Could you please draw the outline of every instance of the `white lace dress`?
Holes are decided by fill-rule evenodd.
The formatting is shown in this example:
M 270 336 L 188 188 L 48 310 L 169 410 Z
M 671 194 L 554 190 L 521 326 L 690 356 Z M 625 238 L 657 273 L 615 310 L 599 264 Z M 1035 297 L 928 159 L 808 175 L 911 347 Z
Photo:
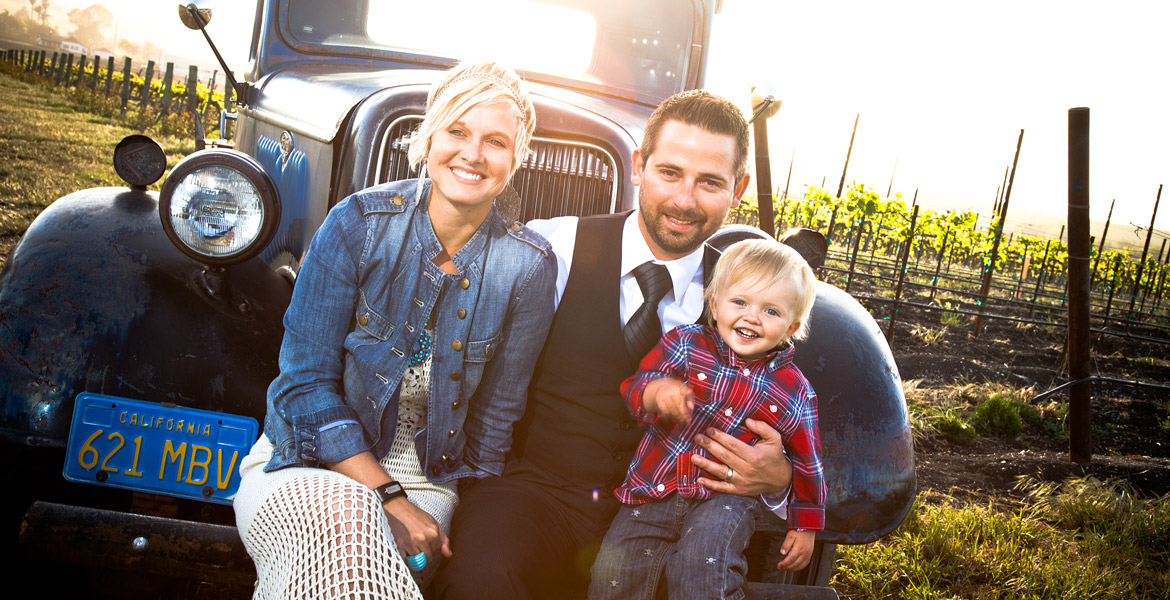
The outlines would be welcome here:
M 425 587 L 439 563 L 439 557 L 431 557 L 424 572 L 412 575 L 397 549 L 385 513 L 372 490 L 349 477 L 326 469 L 289 467 L 265 474 L 263 467 L 271 458 L 273 446 L 265 436 L 261 436 L 241 466 L 242 481 L 234 503 L 238 529 L 258 571 L 254 599 L 400 598 L 421 600 L 420 586 Z M 434 484 L 421 471 L 414 443 L 414 434 L 425 425 L 431 360 L 429 356 L 420 365 L 409 367 L 402 383 L 397 430 L 391 451 L 379 461 L 384 470 L 407 490 L 410 501 L 433 516 L 449 535 L 450 519 L 458 502 L 456 483 Z

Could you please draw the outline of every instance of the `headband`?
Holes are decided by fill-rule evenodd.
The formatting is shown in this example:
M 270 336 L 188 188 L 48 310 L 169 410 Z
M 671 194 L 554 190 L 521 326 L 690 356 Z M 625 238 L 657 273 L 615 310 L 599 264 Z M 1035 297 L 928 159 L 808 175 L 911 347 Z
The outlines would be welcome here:
M 432 107 L 439 100 L 452 84 L 463 81 L 474 79 L 483 79 L 495 84 L 500 87 L 513 99 L 520 111 L 523 126 L 527 127 L 527 115 L 524 109 L 524 104 L 519 97 L 519 91 L 510 84 L 497 76 L 486 72 L 466 72 L 447 82 L 437 92 L 431 102 Z

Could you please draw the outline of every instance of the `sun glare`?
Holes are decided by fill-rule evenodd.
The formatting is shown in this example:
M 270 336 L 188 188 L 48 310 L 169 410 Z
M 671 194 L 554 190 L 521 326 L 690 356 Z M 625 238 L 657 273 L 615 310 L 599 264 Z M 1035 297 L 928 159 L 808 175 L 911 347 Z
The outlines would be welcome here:
M 590 68 L 596 34 L 596 23 L 592 15 L 580 10 L 525 0 L 511 0 L 501 3 L 486 3 L 475 0 L 445 0 L 424 2 L 392 0 L 370 2 L 368 36 L 377 42 L 407 50 L 434 52 L 460 59 L 493 59 L 518 69 L 572 76 L 584 74 Z

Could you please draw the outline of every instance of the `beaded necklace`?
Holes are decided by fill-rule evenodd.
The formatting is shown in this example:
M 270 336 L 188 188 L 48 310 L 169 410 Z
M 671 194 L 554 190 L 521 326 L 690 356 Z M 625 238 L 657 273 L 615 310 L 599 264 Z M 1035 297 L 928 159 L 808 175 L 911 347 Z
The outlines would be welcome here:
M 427 329 L 424 329 L 416 344 L 415 349 L 409 360 L 408 366 L 413 367 L 425 362 L 431 352 L 432 346 L 432 339 Z

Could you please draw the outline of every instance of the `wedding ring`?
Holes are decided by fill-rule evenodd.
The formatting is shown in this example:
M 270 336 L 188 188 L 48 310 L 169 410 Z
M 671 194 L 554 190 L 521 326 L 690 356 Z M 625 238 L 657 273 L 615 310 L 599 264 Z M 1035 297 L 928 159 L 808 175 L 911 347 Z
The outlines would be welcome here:
M 419 553 L 405 558 L 405 561 L 409 569 L 416 572 L 421 571 L 426 567 L 426 556 L 424 552 Z
M 734 471 L 731 467 L 727 467 L 727 473 L 723 480 L 726 482 L 730 482 L 732 479 L 734 475 Z

